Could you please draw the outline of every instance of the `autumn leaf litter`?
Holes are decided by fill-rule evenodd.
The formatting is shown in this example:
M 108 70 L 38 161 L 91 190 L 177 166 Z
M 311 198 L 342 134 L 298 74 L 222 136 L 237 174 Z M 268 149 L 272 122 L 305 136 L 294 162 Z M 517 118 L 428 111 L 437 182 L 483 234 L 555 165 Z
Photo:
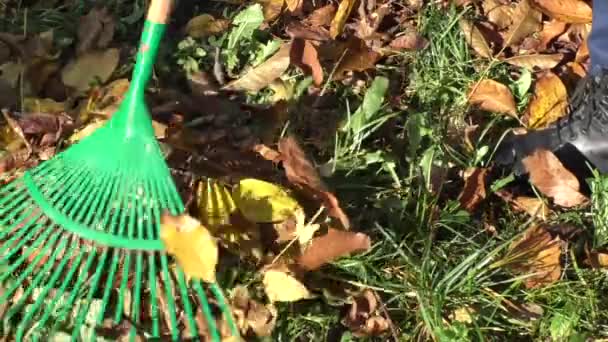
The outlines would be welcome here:
M 602 305 L 599 269 L 607 267 L 605 226 L 592 216 L 608 217 L 600 175 L 585 175 L 551 151 L 538 150 L 522 161 L 525 177 L 515 177 L 492 163 L 494 149 L 507 129 L 522 131 L 543 128 L 565 116 L 572 90 L 589 69 L 588 39 L 592 13 L 590 2 L 581 0 L 383 1 L 240 0 L 199 5 L 180 4 L 163 43 L 147 97 L 158 138 L 188 211 L 180 216 L 163 213 L 160 237 L 173 265 L 180 265 L 187 278 L 217 283 L 225 290 L 239 329 L 246 338 L 325 340 L 334 335 L 345 341 L 368 336 L 382 340 L 507 339 L 515 335 L 556 340 L 603 335 L 599 329 L 608 316 L 593 309 Z M 51 8 L 39 20 L 3 19 L 5 33 L 0 33 L 0 104 L 4 109 L 0 130 L 0 179 L 4 183 L 97 130 L 113 113 L 127 88 L 143 13 L 133 4 L 114 7 L 99 5 L 77 14 Z M 48 27 L 50 13 L 78 18 Z M 126 327 L 100 327 L 108 335 L 125 336 Z M 9 6 L 0 10 L 19 18 L 24 8 Z M 216 317 L 226 339 L 226 322 Z M 564 323 L 563 316 L 575 317 L 571 323 Z M 28 25 L 25 36 L 18 24 Z

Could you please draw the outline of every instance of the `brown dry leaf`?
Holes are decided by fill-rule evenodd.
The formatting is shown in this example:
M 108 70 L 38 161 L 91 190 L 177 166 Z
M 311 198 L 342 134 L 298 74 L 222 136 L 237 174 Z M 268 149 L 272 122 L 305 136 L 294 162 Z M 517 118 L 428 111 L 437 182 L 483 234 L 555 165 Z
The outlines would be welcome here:
M 585 260 L 585 264 L 587 264 L 596 269 L 604 268 L 608 268 L 608 253 L 605 252 L 607 251 L 597 252 L 591 252 L 587 251 L 587 259 Z
M 303 0 L 285 0 L 285 1 L 290 12 L 295 13 L 297 13 L 301 11 L 303 3 Z
M 270 58 L 256 67 L 249 70 L 242 76 L 223 87 L 224 90 L 243 91 L 248 91 L 255 92 L 260 90 L 267 86 L 286 71 L 290 64 L 290 59 L 291 43 L 287 43 L 282 45 L 280 49 Z
M 488 79 L 485 79 L 472 87 L 469 96 L 469 102 L 474 105 L 476 105 L 483 110 L 499 113 L 505 113 L 517 118 L 517 109 L 513 95 L 510 89 L 506 86 L 496 81 Z
M 544 69 L 552 69 L 563 60 L 564 56 L 560 52 L 555 54 L 539 54 L 523 55 L 519 55 L 504 59 L 504 62 L 514 65 L 532 70 L 536 68 L 543 70 Z
M 56 113 L 60 113 L 66 111 L 66 104 L 62 102 L 58 102 L 51 99 L 46 99 L 27 97 L 23 99 L 23 109 L 25 112 L 40 113 L 50 113 L 48 114 Z
M 243 335 L 246 335 L 250 329 L 259 337 L 263 337 L 270 336 L 275 326 L 278 313 L 275 307 L 271 304 L 264 305 L 255 300 L 251 299 L 248 289 L 239 285 L 234 288 L 230 297 L 230 301 L 237 326 Z M 222 323 L 228 323 L 224 321 Z
M 463 189 L 458 198 L 462 207 L 469 212 L 474 212 L 478 206 L 486 197 L 486 178 L 489 170 L 486 168 L 470 168 L 465 171 L 464 177 L 465 181 Z
M 532 128 L 536 129 L 545 127 L 563 117 L 566 113 L 568 102 L 568 97 L 566 87 L 558 76 L 552 72 L 547 71 L 537 79 L 534 89 L 534 95 L 528 107 L 528 128 Z
M 464 19 L 460 19 L 459 24 L 467 42 L 479 56 L 486 58 L 492 57 L 493 53 L 485 37 L 476 25 Z
M 65 85 L 80 91 L 85 91 L 89 89 L 92 83 L 98 80 L 104 84 L 110 77 L 118 65 L 119 59 L 119 50 L 114 48 L 103 51 L 93 51 L 85 53 L 69 63 L 62 69 L 61 74 L 62 80 Z
M 281 159 L 286 172 L 287 178 L 292 182 L 301 184 L 305 184 L 315 189 L 326 191 L 326 187 L 321 180 L 319 174 L 295 139 L 292 135 L 287 137 L 281 138 L 278 143 L 278 149 L 281 155 Z
M 538 31 L 542 28 L 542 13 L 537 10 L 530 5 L 530 0 L 521 0 L 512 13 L 513 22 L 509 29 L 504 35 L 505 39 L 504 45 L 507 46 L 515 45 L 521 43 L 525 38 Z
M 579 23 L 583 24 L 592 22 L 592 8 L 585 2 L 581 0 L 532 0 L 533 5 L 550 17 L 567 23 Z
M 549 207 L 545 203 L 542 199 L 534 197 L 519 196 L 513 199 L 512 203 L 515 210 L 522 211 L 526 212 L 530 216 L 538 218 L 542 220 L 546 220 L 551 211 Z
M 352 331 L 354 336 L 360 337 L 371 336 L 376 336 L 380 335 L 389 329 L 390 325 L 389 321 L 377 313 L 378 306 L 378 302 L 373 290 L 365 289 L 362 293 L 355 297 L 354 297 L 347 316 L 341 322 Z
M 566 28 L 566 23 L 556 20 L 552 20 L 545 23 L 542 30 L 539 35 L 540 43 L 539 47 L 539 51 L 545 50 L 552 41 L 565 32 Z
M 315 10 L 306 18 L 305 18 L 303 22 L 313 27 L 317 27 L 328 26 L 330 25 L 332 20 L 335 16 L 336 8 L 332 3 L 328 5 L 324 6 Z
M 512 16 L 513 8 L 510 6 L 503 3 L 498 0 L 484 0 L 482 3 L 483 10 L 489 21 L 495 24 L 499 30 L 505 29 L 511 24 L 512 20 Z
M 291 46 L 290 57 L 291 63 L 298 67 L 307 75 L 312 75 L 315 86 L 320 86 L 323 81 L 323 70 L 318 58 L 318 54 L 314 45 L 309 40 L 294 39 Z
M 397 50 L 417 50 L 422 49 L 428 45 L 428 41 L 417 33 L 415 32 L 409 32 L 396 38 L 389 43 L 390 48 Z
M 293 21 L 285 28 L 285 32 L 293 39 L 297 39 L 298 38 L 306 40 L 321 41 L 326 41 L 331 39 L 328 30 L 323 27 L 319 26 L 309 26 L 297 21 Z
M 309 247 L 304 250 L 297 260 L 297 262 L 304 270 L 315 270 L 319 268 L 323 265 L 332 261 L 338 258 L 355 252 L 368 250 L 371 246 L 371 239 L 365 234 L 338 230 L 333 228 L 329 228 L 327 234 L 313 238 Z
M 281 13 L 285 4 L 285 0 L 259 0 L 255 2 L 261 3 L 263 10 L 264 20 L 268 22 L 275 20 Z
M 522 160 L 523 164 L 529 173 L 530 182 L 543 194 L 553 199 L 554 203 L 563 207 L 573 207 L 583 204 L 587 199 L 584 195 L 579 192 L 580 188 L 579 182 L 575 175 L 565 168 L 558 158 L 550 151 L 540 149 Z
M 80 55 L 90 50 L 99 49 L 106 49 L 112 40 L 114 35 L 115 25 L 114 21 L 106 6 L 103 7 L 95 7 L 87 14 L 81 17 L 78 28 L 78 36 L 77 53 Z
M 346 22 L 348 19 L 356 1 L 354 0 L 341 0 L 340 4 L 332 21 L 330 27 L 330 35 L 334 40 L 341 34 Z
M 536 288 L 545 286 L 553 283 L 558 280 L 561 274 L 561 266 L 560 262 L 561 250 L 561 241 L 558 237 L 552 238 L 550 233 L 541 226 L 532 226 L 526 231 L 521 239 L 513 243 L 506 255 L 502 260 L 505 260 L 507 267 L 519 274 L 524 275 L 529 275 L 525 281 L 526 288 Z
M 582 63 L 588 59 L 589 57 L 588 39 L 586 38 L 585 38 L 577 51 L 575 58 L 575 62 Z
M 206 14 L 201 14 L 201 15 L 191 18 L 186 25 L 185 30 L 186 34 L 192 37 L 197 38 L 201 38 L 215 35 L 223 32 L 230 27 L 230 20 L 224 19 L 215 19 L 212 15 Z
M 364 41 L 354 37 L 352 37 L 345 45 L 345 47 L 337 57 L 340 58 L 344 52 L 344 54 L 338 66 L 336 68 L 332 80 L 340 80 L 345 78 L 348 72 L 353 71 L 363 71 L 374 68 L 376 63 L 382 56 L 381 54 L 369 48 Z

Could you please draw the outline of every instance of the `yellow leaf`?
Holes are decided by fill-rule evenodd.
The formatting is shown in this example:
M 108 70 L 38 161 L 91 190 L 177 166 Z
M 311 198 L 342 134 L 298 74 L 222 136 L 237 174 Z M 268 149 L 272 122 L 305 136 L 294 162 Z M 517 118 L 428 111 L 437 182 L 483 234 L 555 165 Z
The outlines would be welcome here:
M 350 15 L 355 3 L 355 0 L 342 0 L 331 23 L 330 28 L 330 34 L 333 40 L 341 33 L 344 27 L 346 22 Z
M 64 67 L 61 73 L 61 78 L 64 84 L 80 91 L 85 91 L 89 89 L 92 83 L 98 80 L 102 83 L 106 82 L 110 77 L 118 65 L 119 59 L 119 50 L 115 48 L 102 51 L 93 51 L 85 53 L 69 63 Z
M 284 271 L 276 269 L 266 270 L 264 274 L 263 283 L 267 296 L 271 302 L 293 302 L 310 298 L 311 295 L 307 288 L 298 280 L 292 275 Z
M 24 111 L 28 112 L 45 113 L 57 113 L 64 112 L 66 109 L 65 103 L 61 102 L 57 102 L 51 99 L 44 99 L 29 97 L 24 98 Z
M 272 104 L 282 100 L 290 100 L 293 96 L 294 89 L 293 84 L 284 81 L 280 79 L 277 79 L 268 86 L 274 93 L 271 99 Z
M 211 15 L 207 14 L 203 14 L 190 19 L 186 26 L 185 31 L 189 36 L 196 38 L 200 38 L 215 35 L 224 32 L 230 25 L 230 21 L 226 19 L 216 19 Z
M 76 142 L 88 136 L 96 130 L 105 124 L 106 120 L 97 120 L 91 122 L 85 126 L 85 127 L 78 131 L 73 134 L 69 137 L 69 141 L 72 143 Z
M 218 260 L 218 249 L 217 244 L 214 238 L 207 229 L 197 220 L 185 214 L 177 216 L 173 216 L 167 213 L 163 213 L 161 220 L 161 229 L 160 236 L 165 246 L 166 251 L 175 257 L 180 267 L 182 268 L 188 279 L 193 278 L 200 279 L 206 282 L 215 282 L 215 270 Z
M 298 211 L 295 213 L 296 223 L 296 229 L 295 227 L 297 237 L 300 244 L 302 246 L 306 245 L 309 241 L 311 241 L 315 232 L 319 230 L 320 226 L 319 224 L 313 224 L 312 222 L 307 224 L 305 222 L 305 213 L 302 211 Z
M 270 222 L 278 222 L 283 221 L 292 216 L 297 210 L 302 210 L 298 202 L 290 196 L 286 189 L 274 184 L 260 180 L 250 178 L 241 180 L 238 185 L 234 189 L 232 194 L 236 205 L 245 218 L 253 222 L 259 223 Z
M 560 118 L 565 115 L 568 103 L 566 87 L 558 76 L 551 72 L 547 72 L 539 77 L 535 85 L 534 96 L 529 106 L 529 113 L 528 128 L 542 128 L 556 121 Z
M 206 179 L 199 182 L 197 191 L 199 214 L 201 221 L 210 229 L 214 231 L 216 227 L 230 224 L 230 214 L 236 210 L 236 206 L 228 189 L 214 180 Z

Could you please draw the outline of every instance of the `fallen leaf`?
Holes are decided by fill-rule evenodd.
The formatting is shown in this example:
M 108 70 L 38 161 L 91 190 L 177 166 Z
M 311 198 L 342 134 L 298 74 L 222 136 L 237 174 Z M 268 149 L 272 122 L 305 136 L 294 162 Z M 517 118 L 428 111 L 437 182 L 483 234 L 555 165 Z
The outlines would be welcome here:
M 311 42 L 307 40 L 297 39 L 293 39 L 291 46 L 290 57 L 291 63 L 298 67 L 307 75 L 312 75 L 315 86 L 320 86 L 323 81 L 323 70 L 318 58 L 317 50 Z
M 282 45 L 280 49 L 270 58 L 256 67 L 249 70 L 242 76 L 223 87 L 224 90 L 243 91 L 247 91 L 256 92 L 267 86 L 284 73 L 288 68 L 290 64 L 290 57 L 291 43 L 287 43 Z
M 504 46 L 512 46 L 521 43 L 525 38 L 538 31 L 542 28 L 542 13 L 530 6 L 530 0 L 521 0 L 514 9 L 512 14 L 513 22 L 504 36 L 505 40 Z
M 477 313 L 477 310 L 476 310 L 472 307 L 468 305 L 455 309 L 451 314 L 450 312 L 449 318 L 454 321 L 465 323 L 472 323 L 473 321 L 473 314 Z
M 333 228 L 329 228 L 327 234 L 313 238 L 308 246 L 297 259 L 297 263 L 304 269 L 309 271 L 318 269 L 322 266 L 339 258 L 355 252 L 365 251 L 371 248 L 371 239 L 365 234 L 338 230 Z
M 313 27 L 318 27 L 329 26 L 331 23 L 333 18 L 335 17 L 336 9 L 335 5 L 331 4 L 326 5 L 315 10 L 307 17 L 303 21 L 304 23 Z
M 549 17 L 568 23 L 578 23 L 583 24 L 592 22 L 592 8 L 585 2 L 581 0 L 532 0 L 533 5 Z
M 524 281 L 526 288 L 537 288 L 552 284 L 559 279 L 561 272 L 561 266 L 560 262 L 561 252 L 561 241 L 558 237 L 552 238 L 549 232 L 541 226 L 532 226 L 524 233 L 523 237 L 511 245 L 506 255 L 499 261 L 504 264 L 510 269 L 518 274 L 527 276 Z
M 534 197 L 518 196 L 511 201 L 515 210 L 521 211 L 525 212 L 532 217 L 535 217 L 541 220 L 546 220 L 550 213 L 550 209 L 545 203 L 542 199 Z
M 286 26 L 285 32 L 293 39 L 298 39 L 317 41 L 325 41 L 330 40 L 330 36 L 328 30 L 323 27 L 319 26 L 308 26 L 300 22 L 295 21 Z
M 351 304 L 347 315 L 341 322 L 352 331 L 354 336 L 360 337 L 373 336 L 377 336 L 388 330 L 390 325 L 387 319 L 381 316 L 376 312 L 378 308 L 378 302 L 373 291 L 369 289 L 365 289 L 361 294 L 353 298 L 352 304 Z
M 23 109 L 25 112 L 42 113 L 60 113 L 66 111 L 66 104 L 49 99 L 43 99 L 37 98 L 27 97 L 23 99 Z
M 103 126 L 106 122 L 106 120 L 96 120 L 89 123 L 88 124 L 71 135 L 68 139 L 71 143 L 74 143 L 88 136 L 94 132 L 94 131 Z
M 608 268 L 608 254 L 604 251 L 600 252 L 587 252 L 587 259 L 585 260 L 585 264 L 589 265 L 594 268 L 597 269 L 604 268 Z
M 264 20 L 268 22 L 275 20 L 281 13 L 283 9 L 284 3 L 285 5 L 285 0 L 257 0 L 262 5 L 263 11 Z
M 253 222 L 259 223 L 270 222 L 281 222 L 294 215 L 296 211 L 302 210 L 299 204 L 294 198 L 290 196 L 287 190 L 275 184 L 252 178 L 248 178 L 240 181 L 238 185 L 233 189 L 232 196 L 238 208 L 245 218 Z
M 356 1 L 354 0 L 341 0 L 341 1 L 334 17 L 330 25 L 330 35 L 334 40 L 341 34 L 346 22 L 348 19 Z
M 194 38 L 202 38 L 215 35 L 223 32 L 227 30 L 230 26 L 230 20 L 224 19 L 215 19 L 212 15 L 208 14 L 201 14 L 201 15 L 191 18 L 186 25 L 185 30 L 186 34 Z
M 476 85 L 474 84 L 469 93 L 469 102 L 486 111 L 498 113 L 505 113 L 517 118 L 517 109 L 513 95 L 510 89 L 506 86 L 496 81 L 488 79 L 484 79 Z
M 211 230 L 213 234 L 216 234 L 215 229 L 224 225 L 230 224 L 230 217 L 237 209 L 230 192 L 226 187 L 214 180 L 206 178 L 198 183 L 197 192 L 197 206 L 199 210 L 199 217 L 202 223 Z
M 294 94 L 294 86 L 291 82 L 286 82 L 280 79 L 277 79 L 268 86 L 273 92 L 273 95 L 271 99 L 271 103 L 276 103 L 280 101 L 288 101 L 292 99 Z
M 459 22 L 462 31 L 467 42 L 479 56 L 483 57 L 488 58 L 492 57 L 493 53 L 485 37 L 479 29 L 472 23 L 464 19 L 460 19 Z
M 79 21 L 77 36 L 78 36 L 77 53 L 80 55 L 90 50 L 107 48 L 114 36 L 115 24 L 113 19 L 106 6 L 102 7 L 95 7 L 89 11 L 86 15 L 82 16 Z
M 104 84 L 110 77 L 118 65 L 119 59 L 119 50 L 114 48 L 103 51 L 93 51 L 85 53 L 69 63 L 62 69 L 61 75 L 63 83 L 67 86 L 74 88 L 79 91 L 85 91 L 89 89 L 92 83 L 98 80 Z
M 270 336 L 275 327 L 278 313 L 275 307 L 271 304 L 264 305 L 252 299 L 247 288 L 239 285 L 234 288 L 231 294 L 230 299 L 233 315 L 241 333 L 246 336 L 249 330 L 253 331 L 257 337 L 265 337 Z
M 296 13 L 302 10 L 303 0 L 285 0 L 286 5 L 287 3 L 287 7 L 291 13 Z
M 177 216 L 174 216 L 164 212 L 161 217 L 161 224 L 160 237 L 168 253 L 174 256 L 186 275 L 188 279 L 193 278 L 199 279 L 211 283 L 215 282 L 215 270 L 218 260 L 218 249 L 217 244 L 214 238 L 209 232 L 199 221 L 192 217 L 185 214 Z
M 582 63 L 588 59 L 589 57 L 588 39 L 586 38 L 585 38 L 576 53 L 575 60 L 575 62 Z
M 522 160 L 523 164 L 528 172 L 530 181 L 543 194 L 553 199 L 554 203 L 563 207 L 572 207 L 577 206 L 585 202 L 588 199 L 580 193 L 580 185 L 576 176 L 566 169 L 556 156 L 549 150 L 539 149 Z
M 338 58 L 343 57 L 335 69 L 332 79 L 337 81 L 345 78 L 348 72 L 355 71 L 359 72 L 374 68 L 376 63 L 382 56 L 381 54 L 369 48 L 363 40 L 353 37 L 346 43 L 345 48 L 338 54 Z
M 564 57 L 560 52 L 556 54 L 542 54 L 522 55 L 518 55 L 508 58 L 503 61 L 516 66 L 527 68 L 531 70 L 535 68 L 542 69 L 551 69 L 553 68 L 562 61 Z
M 528 128 L 532 128 L 536 129 L 545 127 L 553 123 L 566 114 L 568 103 L 568 97 L 566 87 L 558 76 L 548 70 L 538 78 L 535 84 L 534 91 L 534 95 L 528 107 Z
M 486 197 L 486 185 L 488 169 L 486 168 L 470 168 L 465 171 L 464 177 L 465 181 L 463 189 L 458 198 L 462 207 L 469 212 L 474 212 L 479 205 Z
M 510 6 L 503 3 L 498 0 L 484 0 L 482 3 L 482 7 L 486 16 L 490 22 L 494 23 L 499 30 L 505 29 L 511 24 L 512 20 L 512 16 L 513 8 Z
M 266 294 L 271 302 L 295 302 L 304 299 L 310 299 L 312 296 L 306 287 L 292 274 L 285 268 L 279 269 L 269 269 L 264 272 L 263 283 Z
M 279 139 L 278 148 L 283 166 L 286 172 L 286 175 L 290 182 L 301 184 L 305 184 L 315 189 L 326 191 L 327 190 L 325 185 L 321 180 L 319 174 L 316 169 L 308 159 L 305 153 L 299 145 L 294 137 L 290 136 Z
M 409 32 L 396 38 L 389 43 L 389 45 L 392 49 L 401 50 L 417 50 L 422 49 L 428 45 L 428 41 L 415 32 Z
M 545 23 L 542 30 L 539 35 L 540 42 L 539 49 L 541 51 L 547 49 L 550 43 L 559 36 L 565 32 L 566 28 L 566 23 L 556 20 L 552 20 Z

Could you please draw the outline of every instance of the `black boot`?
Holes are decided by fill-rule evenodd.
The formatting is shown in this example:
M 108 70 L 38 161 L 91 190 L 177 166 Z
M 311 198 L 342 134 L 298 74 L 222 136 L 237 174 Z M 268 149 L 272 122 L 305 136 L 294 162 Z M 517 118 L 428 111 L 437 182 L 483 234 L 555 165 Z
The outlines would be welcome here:
M 580 81 L 573 95 L 567 110 L 569 114 L 547 128 L 540 130 L 531 131 L 522 135 L 515 135 L 511 133 L 504 140 L 499 147 L 495 159 L 496 163 L 503 166 L 512 165 L 514 173 L 519 176 L 526 173 L 522 160 L 537 149 L 547 149 L 555 152 L 560 158 L 560 151 L 571 151 L 576 150 L 583 156 L 596 168 L 602 173 L 608 173 L 608 69 L 602 69 L 601 71 L 590 74 Z

